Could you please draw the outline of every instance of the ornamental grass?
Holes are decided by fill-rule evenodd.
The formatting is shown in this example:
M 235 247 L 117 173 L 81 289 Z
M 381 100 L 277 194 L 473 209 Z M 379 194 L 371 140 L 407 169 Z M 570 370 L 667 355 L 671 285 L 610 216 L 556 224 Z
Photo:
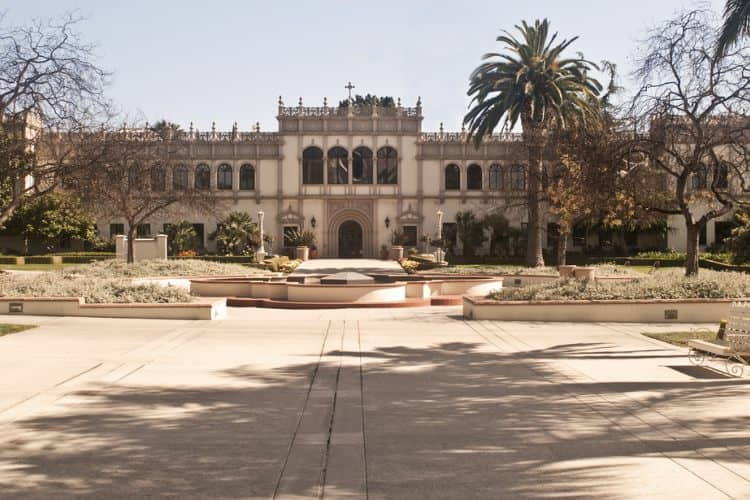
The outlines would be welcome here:
M 750 297 L 750 275 L 744 273 L 701 270 L 699 276 L 685 277 L 683 269 L 671 269 L 643 275 L 641 279 L 629 281 L 584 281 L 572 279 L 563 279 L 553 282 L 533 285 L 520 288 L 506 288 L 489 294 L 487 298 L 502 301 L 525 300 L 545 301 L 558 300 L 599 300 L 704 299 L 743 298 Z
M 221 263 L 208 261 L 187 259 L 173 260 L 145 260 L 130 264 L 120 260 L 113 259 L 69 268 L 62 272 L 66 275 L 78 275 L 88 277 L 111 278 L 115 277 L 124 278 L 169 277 L 243 275 L 264 273 L 264 270 L 239 264 Z

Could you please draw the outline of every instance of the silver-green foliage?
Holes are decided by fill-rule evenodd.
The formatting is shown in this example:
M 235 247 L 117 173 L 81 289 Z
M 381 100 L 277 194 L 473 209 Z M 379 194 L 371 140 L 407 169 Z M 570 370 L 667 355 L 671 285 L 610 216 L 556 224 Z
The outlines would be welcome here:
M 157 284 L 133 284 L 129 279 L 121 278 L 85 277 L 53 272 L 32 276 L 8 273 L 0 275 L 0 296 L 7 297 L 83 297 L 87 303 L 182 303 L 189 302 L 193 299 L 186 290 L 172 286 L 161 286 Z
M 119 277 L 128 278 L 161 277 L 237 275 L 262 273 L 262 270 L 238 264 L 229 264 L 190 259 L 178 260 L 145 260 L 130 264 L 120 260 L 113 259 L 69 268 L 63 271 L 63 275 L 75 275 L 93 278 L 115 278 Z
M 490 294 L 488 298 L 499 300 L 593 300 L 642 299 L 739 298 L 750 297 L 750 275 L 742 273 L 709 271 L 705 270 L 698 276 L 686 277 L 680 270 L 672 269 L 645 275 L 639 279 L 628 281 L 612 281 L 604 280 L 584 281 L 569 279 L 519 288 L 508 288 Z

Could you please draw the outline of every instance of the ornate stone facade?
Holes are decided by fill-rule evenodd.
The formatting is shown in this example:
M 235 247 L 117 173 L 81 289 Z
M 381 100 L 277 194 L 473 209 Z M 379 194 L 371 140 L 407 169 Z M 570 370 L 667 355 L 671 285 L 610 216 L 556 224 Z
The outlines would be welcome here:
M 434 236 L 437 232 L 438 210 L 443 211 L 443 223 L 452 224 L 458 211 L 471 210 L 479 217 L 492 212 L 503 213 L 514 227 L 522 227 L 525 222 L 525 165 L 527 152 L 519 134 L 505 133 L 486 138 L 478 149 L 467 142 L 465 132 L 445 132 L 441 126 L 439 132 L 422 132 L 422 106 L 420 100 L 412 109 L 399 103 L 392 107 L 364 106 L 304 107 L 301 98 L 298 106 L 288 107 L 279 99 L 277 132 L 261 132 L 256 124 L 252 132 L 240 132 L 236 124 L 230 132 L 197 131 L 192 127 L 172 140 L 188 142 L 187 155 L 181 159 L 188 171 L 188 183 L 196 182 L 195 169 L 210 169 L 210 189 L 216 189 L 228 202 L 227 210 L 247 212 L 255 218 L 261 209 L 265 214 L 265 231 L 274 237 L 272 252 L 282 251 L 285 241 L 284 235 L 293 228 L 312 229 L 316 234 L 319 257 L 338 257 L 342 252 L 376 258 L 384 246 L 389 247 L 393 230 L 405 230 L 410 245 L 419 246 L 422 235 Z M 213 243 L 206 237 L 216 229 L 216 219 L 192 213 L 186 208 L 185 218 L 194 223 L 207 248 L 212 249 Z M 109 237 L 121 229 L 121 221 L 100 221 L 100 233 Z M 154 220 L 142 232 L 159 233 L 168 221 Z M 548 158 L 551 167 L 556 158 Z

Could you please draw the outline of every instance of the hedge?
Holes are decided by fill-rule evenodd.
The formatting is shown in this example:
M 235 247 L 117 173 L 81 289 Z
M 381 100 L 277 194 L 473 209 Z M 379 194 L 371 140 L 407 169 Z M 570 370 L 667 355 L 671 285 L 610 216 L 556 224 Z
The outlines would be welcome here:
M 255 263 L 254 257 L 250 256 L 235 256 L 227 255 L 229 256 L 211 255 L 203 255 L 201 256 L 170 256 L 169 259 L 178 260 L 200 260 L 214 262 L 224 263 L 247 264 Z
M 0 264 L 11 265 L 24 265 L 25 263 L 25 259 L 24 257 L 12 256 L 0 256 Z
M 48 255 L 43 256 L 31 256 L 25 257 L 25 264 L 60 264 L 64 261 L 62 256 Z

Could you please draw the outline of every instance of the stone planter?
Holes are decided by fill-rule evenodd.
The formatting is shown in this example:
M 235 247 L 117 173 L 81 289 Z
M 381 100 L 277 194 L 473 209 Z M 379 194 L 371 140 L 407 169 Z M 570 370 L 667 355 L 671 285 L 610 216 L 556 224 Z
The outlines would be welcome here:
M 309 260 L 309 247 L 305 246 L 299 246 L 297 247 L 296 248 L 296 257 L 298 260 L 302 260 L 303 262 Z
M 574 272 L 577 266 L 575 265 L 562 265 L 558 267 L 560 278 L 570 278 L 574 277 Z
M 590 267 L 577 267 L 573 270 L 573 274 L 576 279 L 583 280 L 593 280 L 597 277 L 595 276 L 596 272 L 596 268 Z
M 400 261 L 404 256 L 404 247 L 402 246 L 392 246 L 391 249 L 391 257 L 393 260 Z

